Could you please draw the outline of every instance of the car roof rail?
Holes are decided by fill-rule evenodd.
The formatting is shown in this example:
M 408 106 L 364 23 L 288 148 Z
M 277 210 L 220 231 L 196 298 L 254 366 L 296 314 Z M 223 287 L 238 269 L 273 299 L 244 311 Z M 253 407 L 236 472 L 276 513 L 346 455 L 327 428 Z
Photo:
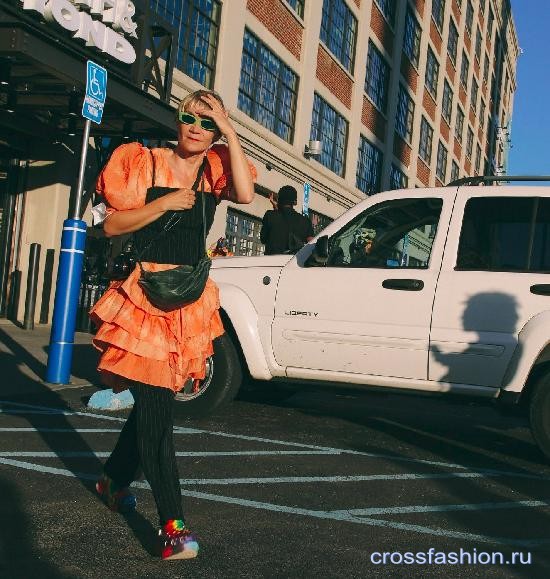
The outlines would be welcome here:
M 532 176 L 526 175 L 528 176 L 492 175 L 482 175 L 478 176 L 473 176 L 460 178 L 452 181 L 447 184 L 445 187 L 467 185 L 477 185 L 495 182 L 527 181 L 550 181 L 550 175 Z

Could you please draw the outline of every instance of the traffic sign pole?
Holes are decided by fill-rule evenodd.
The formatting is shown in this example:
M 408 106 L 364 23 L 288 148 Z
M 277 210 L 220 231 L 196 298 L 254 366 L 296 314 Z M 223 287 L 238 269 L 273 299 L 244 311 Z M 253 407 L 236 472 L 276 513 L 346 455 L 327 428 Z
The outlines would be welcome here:
M 91 120 L 100 124 L 106 96 L 107 71 L 88 60 L 86 93 L 82 113 L 86 119 L 82 140 L 81 154 L 73 217 L 64 221 L 63 227 L 51 333 L 46 374 L 46 381 L 55 384 L 68 384 L 70 379 L 76 319 L 86 240 L 86 222 L 80 219 L 82 196 L 91 125 Z

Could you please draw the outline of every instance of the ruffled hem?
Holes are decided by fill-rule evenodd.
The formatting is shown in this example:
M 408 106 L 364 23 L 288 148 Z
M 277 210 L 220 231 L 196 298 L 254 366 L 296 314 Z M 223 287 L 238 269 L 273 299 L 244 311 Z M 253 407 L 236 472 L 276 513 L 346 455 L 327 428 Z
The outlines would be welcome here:
M 91 318 L 99 327 L 93 341 L 94 346 L 102 353 L 98 367 L 103 383 L 119 391 L 130 386 L 132 382 L 140 382 L 179 391 L 188 378 L 203 379 L 205 375 L 205 360 L 213 354 L 212 340 L 224 333 L 219 311 L 219 292 L 214 282 L 209 279 L 202 295 L 198 300 L 179 309 L 166 312 L 157 308 L 150 303 L 138 283 L 140 271 L 138 266 L 126 280 L 114 282 L 90 311 Z M 151 271 L 160 271 L 176 267 L 171 265 L 147 263 L 145 268 Z

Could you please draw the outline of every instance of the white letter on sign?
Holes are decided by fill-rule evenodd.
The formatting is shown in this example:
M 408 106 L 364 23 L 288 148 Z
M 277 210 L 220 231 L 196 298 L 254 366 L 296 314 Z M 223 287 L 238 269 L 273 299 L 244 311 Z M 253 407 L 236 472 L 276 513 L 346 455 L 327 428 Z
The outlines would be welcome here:
M 107 27 L 102 22 L 92 19 L 91 16 L 85 13 L 81 13 L 81 24 L 79 30 L 74 36 L 85 41 L 87 46 L 95 46 L 103 51 L 106 43 L 105 39 Z
M 56 21 L 61 26 L 67 30 L 72 31 L 78 31 L 80 24 L 80 13 L 73 4 L 66 0 L 49 0 L 44 13 L 44 18 L 49 21 Z
M 110 28 L 106 28 L 106 41 L 103 50 L 112 56 L 123 62 L 130 64 L 134 62 L 136 58 L 135 50 L 128 40 Z

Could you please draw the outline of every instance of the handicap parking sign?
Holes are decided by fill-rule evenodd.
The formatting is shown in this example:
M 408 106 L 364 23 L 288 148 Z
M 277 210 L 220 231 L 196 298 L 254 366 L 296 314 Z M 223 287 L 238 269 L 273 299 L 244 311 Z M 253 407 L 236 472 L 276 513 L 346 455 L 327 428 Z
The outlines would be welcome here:
M 102 119 L 103 109 L 106 99 L 107 77 L 107 70 L 91 61 L 87 61 L 87 73 L 86 92 L 83 104 L 82 113 L 83 117 L 100 125 Z

